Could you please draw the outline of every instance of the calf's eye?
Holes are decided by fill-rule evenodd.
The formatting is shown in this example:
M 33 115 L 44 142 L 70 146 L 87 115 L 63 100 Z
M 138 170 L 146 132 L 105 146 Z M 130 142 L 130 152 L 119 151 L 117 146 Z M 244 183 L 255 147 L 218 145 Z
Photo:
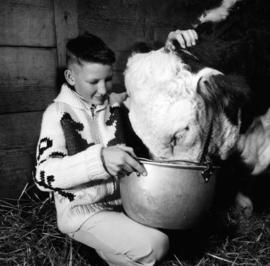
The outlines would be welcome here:
M 181 138 L 182 140 L 183 135 L 181 134 L 175 134 L 171 139 L 170 145 L 172 146 L 176 146 L 177 144 L 180 140 Z
M 177 143 L 177 137 L 175 136 L 173 136 L 170 143 L 171 146 L 175 146 Z
M 178 132 L 174 134 L 171 138 L 170 145 L 172 146 L 176 146 L 178 142 L 183 140 L 183 139 L 186 135 L 190 128 L 189 127 L 189 126 L 184 127 L 186 128 L 182 128 L 184 129 L 180 131 L 182 132 Z

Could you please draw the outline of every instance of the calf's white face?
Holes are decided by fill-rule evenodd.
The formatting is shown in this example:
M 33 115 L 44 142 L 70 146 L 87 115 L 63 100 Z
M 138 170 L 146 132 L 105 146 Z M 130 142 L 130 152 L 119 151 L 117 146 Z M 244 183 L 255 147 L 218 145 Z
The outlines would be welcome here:
M 209 68 L 204 68 L 196 73 L 192 73 L 188 67 L 177 54 L 167 52 L 162 49 L 156 51 L 152 51 L 148 53 L 139 53 L 134 55 L 129 58 L 125 74 L 125 83 L 129 97 L 129 116 L 131 124 L 135 132 L 144 143 L 149 150 L 153 158 L 164 159 L 174 159 L 183 160 L 200 161 L 205 154 L 212 156 L 219 156 L 224 160 L 237 141 L 239 128 L 239 123 L 234 124 L 230 122 L 220 107 L 211 107 L 220 105 L 212 102 L 218 101 L 219 94 L 212 94 L 213 87 L 209 86 L 209 78 L 216 76 L 223 76 L 219 71 Z

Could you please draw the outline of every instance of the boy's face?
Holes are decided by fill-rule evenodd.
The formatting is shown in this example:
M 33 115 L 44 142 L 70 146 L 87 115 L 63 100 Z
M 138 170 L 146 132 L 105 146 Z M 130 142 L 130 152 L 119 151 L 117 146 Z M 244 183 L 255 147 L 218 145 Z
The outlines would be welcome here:
M 104 65 L 100 63 L 83 62 L 81 65 L 74 63 L 69 66 L 71 81 L 68 78 L 67 80 L 69 84 L 75 87 L 76 92 L 82 96 L 89 104 L 102 105 L 107 98 L 108 94 L 112 87 L 112 65 Z

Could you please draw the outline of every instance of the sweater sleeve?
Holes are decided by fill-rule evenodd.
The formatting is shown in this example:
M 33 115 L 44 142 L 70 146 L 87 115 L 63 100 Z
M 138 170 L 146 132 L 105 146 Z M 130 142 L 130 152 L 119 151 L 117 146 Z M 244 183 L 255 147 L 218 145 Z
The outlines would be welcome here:
M 90 182 L 96 179 L 105 179 L 109 176 L 103 166 L 100 154 L 102 146 L 97 144 L 90 146 L 84 150 L 72 155 L 68 155 L 64 133 L 61 124 L 61 114 L 59 104 L 55 103 L 47 108 L 43 115 L 40 136 L 37 148 L 37 160 L 35 177 L 35 181 L 39 188 L 44 191 L 60 191 L 58 190 L 73 188 L 82 184 Z

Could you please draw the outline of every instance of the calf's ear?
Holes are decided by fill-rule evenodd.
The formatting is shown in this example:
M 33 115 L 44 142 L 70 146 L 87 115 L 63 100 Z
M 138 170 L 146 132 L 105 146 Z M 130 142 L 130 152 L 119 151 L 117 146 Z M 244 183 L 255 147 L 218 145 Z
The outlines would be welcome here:
M 228 118 L 232 124 L 237 125 L 238 123 L 238 116 L 240 108 L 248 101 L 250 93 L 250 89 L 243 77 L 235 75 L 226 75 L 219 74 L 215 75 L 202 76 L 198 82 L 197 88 L 197 92 L 202 98 L 205 103 L 207 108 L 211 108 L 215 112 L 223 112 Z

